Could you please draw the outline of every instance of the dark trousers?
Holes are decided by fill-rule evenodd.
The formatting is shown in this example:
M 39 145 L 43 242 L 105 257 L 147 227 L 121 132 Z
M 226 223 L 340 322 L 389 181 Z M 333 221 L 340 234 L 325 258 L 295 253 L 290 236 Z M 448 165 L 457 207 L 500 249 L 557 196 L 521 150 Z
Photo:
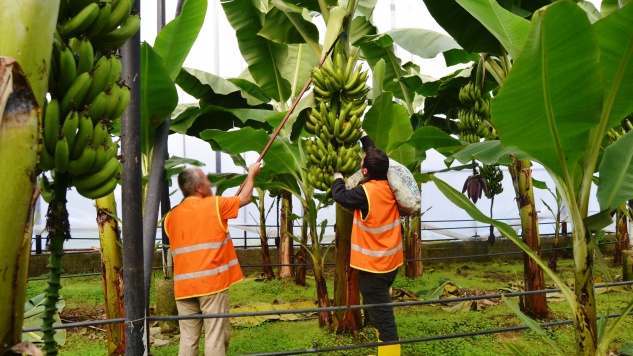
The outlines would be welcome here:
M 359 270 L 359 289 L 363 298 L 362 305 L 369 304 L 391 303 L 389 289 L 393 283 L 397 274 L 397 269 L 387 273 L 373 273 Z M 392 306 L 382 306 L 364 309 L 374 327 L 379 331 L 379 341 L 395 341 L 399 339 Z

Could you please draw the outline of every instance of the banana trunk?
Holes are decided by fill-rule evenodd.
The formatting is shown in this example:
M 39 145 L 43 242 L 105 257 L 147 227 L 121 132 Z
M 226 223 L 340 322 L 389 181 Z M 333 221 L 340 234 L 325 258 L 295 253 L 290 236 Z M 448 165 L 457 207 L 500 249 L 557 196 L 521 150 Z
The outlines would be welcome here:
M 275 275 L 271 265 L 270 255 L 268 245 L 268 241 L 266 229 L 266 214 L 264 202 L 265 194 L 264 189 L 256 188 L 258 192 L 258 196 L 260 201 L 258 206 L 259 212 L 260 217 L 259 222 L 260 237 L 263 269 L 263 273 L 269 281 L 275 277 Z
M 298 265 L 295 271 L 295 284 L 302 286 L 306 285 L 305 281 L 306 277 L 307 266 L 304 265 L 307 263 L 307 251 L 305 247 L 307 245 L 308 229 L 308 220 L 305 218 L 302 219 L 301 238 L 301 245 L 297 254 L 297 257 L 295 261 Z M 305 208 L 304 210 L 304 216 L 305 214 Z
M 353 214 L 336 204 L 335 254 L 334 305 L 340 306 L 360 305 L 360 296 L 358 282 L 358 271 L 350 267 L 351 239 L 351 235 L 353 220 Z M 334 329 L 338 332 L 343 332 L 352 333 L 361 329 L 362 325 L 362 319 L 360 310 L 354 310 L 336 311 L 334 314 Z
M 410 278 L 419 277 L 423 275 L 422 249 L 422 245 L 420 235 L 421 228 L 420 221 L 420 216 L 412 217 L 407 217 L 405 220 L 404 238 L 405 250 L 405 260 L 409 260 L 405 264 L 405 276 Z
M 281 195 L 281 199 L 282 203 L 280 223 L 281 227 L 280 235 L 279 256 L 280 266 L 278 274 L 279 278 L 291 278 L 293 274 L 293 241 L 289 234 L 293 234 L 292 225 L 292 221 L 290 217 L 292 213 L 292 208 L 291 193 L 282 190 Z
M 4 57 L 0 66 L 0 136 L 0 190 L 4 193 L 0 203 L 0 269 L 5 277 L 0 282 L 0 298 L 3 302 L 0 308 L 0 350 L 16 344 L 21 341 L 22 318 L 25 299 L 30 240 L 29 229 L 33 219 L 29 213 L 31 206 L 34 188 L 37 151 L 39 116 L 46 89 L 54 28 L 56 23 L 59 1 L 50 1 L 27 0 L 19 2 L 3 2 L 0 6 L 0 31 L 3 35 L 0 44 L 0 56 L 12 57 L 21 67 L 23 74 L 19 73 L 17 66 L 5 66 L 10 60 Z M 4 75 L 13 73 L 14 68 L 16 73 L 10 77 Z
M 125 318 L 124 304 L 123 299 L 122 253 L 120 237 L 120 232 L 117 220 L 114 218 L 117 214 L 116 204 L 113 192 L 103 197 L 95 200 L 97 211 L 97 222 L 99 229 L 99 234 L 101 250 L 101 258 L 102 278 L 104 289 L 106 315 L 108 319 Z M 108 356 L 124 355 L 125 349 L 125 326 L 122 324 L 107 324 L 108 348 Z
M 540 238 L 536 213 L 531 174 L 531 162 L 526 160 L 521 161 L 516 161 L 509 169 L 513 180 L 521 222 L 523 240 L 537 255 L 541 256 L 541 251 Z M 537 263 L 524 253 L 524 288 L 526 291 L 545 290 L 544 274 L 543 271 Z M 548 314 L 547 303 L 545 294 L 535 294 L 522 297 L 520 300 L 520 306 L 522 311 L 529 316 L 533 318 L 545 318 Z

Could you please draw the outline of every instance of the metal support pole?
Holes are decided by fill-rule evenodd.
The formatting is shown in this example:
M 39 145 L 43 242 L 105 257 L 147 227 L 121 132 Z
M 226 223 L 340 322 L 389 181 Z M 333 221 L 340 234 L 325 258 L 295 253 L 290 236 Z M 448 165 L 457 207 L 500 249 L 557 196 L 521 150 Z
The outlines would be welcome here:
M 131 102 L 121 119 L 121 132 L 124 175 L 122 182 L 122 193 L 125 198 L 122 201 L 122 232 L 124 245 L 123 254 L 124 299 L 126 332 L 126 345 L 125 354 L 132 356 L 148 355 L 148 341 L 146 337 L 147 320 L 144 290 L 139 287 L 143 282 L 143 267 L 142 214 L 141 155 L 140 136 L 140 63 L 141 59 L 140 46 L 140 32 L 138 32 L 126 42 L 121 51 L 122 55 L 122 76 L 131 84 Z M 140 10 L 140 0 L 135 0 L 133 8 Z

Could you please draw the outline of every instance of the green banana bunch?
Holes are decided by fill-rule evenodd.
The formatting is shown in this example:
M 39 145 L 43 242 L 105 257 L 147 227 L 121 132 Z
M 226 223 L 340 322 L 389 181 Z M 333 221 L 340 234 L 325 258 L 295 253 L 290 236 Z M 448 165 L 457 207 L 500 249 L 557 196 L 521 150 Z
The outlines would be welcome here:
M 118 146 L 110 134 L 112 127 L 127 108 L 130 101 L 130 88 L 121 80 L 122 64 L 116 50 L 140 28 L 140 17 L 131 13 L 132 0 L 61 0 L 58 29 L 54 38 L 49 79 L 49 89 L 52 99 L 47 103 L 43 114 L 40 151 L 39 168 L 44 171 L 53 169 L 58 173 L 67 173 L 79 193 L 88 198 L 94 199 L 109 193 L 114 189 L 121 176 L 122 167 L 118 160 Z
M 493 196 L 501 194 L 503 191 L 503 187 L 501 183 L 503 179 L 503 174 L 498 165 L 483 165 L 480 174 L 485 181 L 487 187 L 487 191 L 485 191 L 485 196 L 490 200 Z
M 481 90 L 475 83 L 469 82 L 460 89 L 458 97 L 460 101 L 465 107 L 458 112 L 458 119 L 457 128 L 459 132 L 459 139 L 471 143 L 475 143 L 480 142 L 481 138 L 492 140 L 498 138 L 496 131 L 490 122 L 490 109 L 489 100 L 481 98 Z

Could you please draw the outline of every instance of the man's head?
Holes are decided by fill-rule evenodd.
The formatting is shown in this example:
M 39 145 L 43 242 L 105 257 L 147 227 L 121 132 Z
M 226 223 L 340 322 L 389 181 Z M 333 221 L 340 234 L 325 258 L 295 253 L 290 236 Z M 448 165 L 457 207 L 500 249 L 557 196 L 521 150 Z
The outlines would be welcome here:
M 361 163 L 361 169 L 365 177 L 376 179 L 387 179 L 387 173 L 389 166 L 389 159 L 387 155 L 381 150 L 373 146 L 368 148 L 363 156 Z
M 181 172 L 178 176 L 178 183 L 180 188 L 182 192 L 185 197 L 192 196 L 206 197 L 213 195 L 211 189 L 211 183 L 200 168 L 187 168 Z

